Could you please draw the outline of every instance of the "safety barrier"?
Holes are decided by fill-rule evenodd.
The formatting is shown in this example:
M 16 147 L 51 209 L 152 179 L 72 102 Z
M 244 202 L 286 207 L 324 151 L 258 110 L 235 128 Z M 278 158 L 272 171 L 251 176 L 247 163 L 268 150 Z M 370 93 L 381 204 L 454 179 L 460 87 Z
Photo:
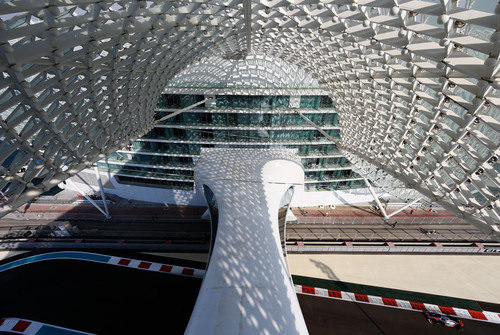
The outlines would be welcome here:
M 167 273 L 185 276 L 189 276 L 198 278 L 202 278 L 205 274 L 205 270 L 184 267 L 144 261 L 125 258 L 117 257 L 111 257 L 107 264 L 115 265 L 138 269 L 143 270 L 159 272 Z
M 427 246 L 331 246 L 287 245 L 287 252 L 290 253 L 441 253 L 464 254 L 472 253 L 475 254 L 487 254 L 496 253 L 500 254 L 500 250 L 496 248 L 463 247 L 449 247 Z
M 318 296 L 335 299 L 359 303 L 363 303 L 382 306 L 422 312 L 424 311 L 455 316 L 461 318 L 483 321 L 495 323 L 500 323 L 500 313 L 485 311 L 478 311 L 459 308 L 442 306 L 431 304 L 376 296 L 333 290 L 322 288 L 299 285 L 294 285 L 297 293 Z
M 295 221 L 290 222 L 290 224 L 304 225 L 311 224 L 385 224 L 384 220 L 380 217 L 347 216 L 343 217 L 337 216 L 297 216 Z M 422 216 L 423 217 L 416 216 L 414 217 L 393 217 L 391 222 L 396 221 L 400 224 L 468 224 L 465 220 L 452 216 L 432 216 L 428 217 Z

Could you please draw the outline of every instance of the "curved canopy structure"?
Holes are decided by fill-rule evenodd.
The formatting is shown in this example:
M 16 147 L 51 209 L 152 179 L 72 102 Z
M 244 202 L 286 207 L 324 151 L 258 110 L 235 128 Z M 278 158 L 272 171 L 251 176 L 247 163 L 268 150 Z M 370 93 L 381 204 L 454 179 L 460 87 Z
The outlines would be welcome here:
M 300 95 L 303 91 L 312 94 L 326 94 L 321 85 L 305 71 L 297 66 L 277 58 L 264 55 L 257 55 L 252 53 L 242 60 L 232 60 L 215 57 L 209 57 L 191 64 L 169 81 L 166 90 L 170 93 L 174 93 L 177 88 L 181 93 L 189 92 L 189 89 L 205 92 L 212 90 L 217 93 L 226 89 L 233 94 L 294 95 Z
M 500 220 L 499 191 L 500 100 L 498 74 L 500 9 L 494 1 L 450 0 L 243 0 L 110 1 L 100 0 L 16 0 L 0 3 L 1 22 L 0 135 L 1 189 L 8 199 L 2 210 L 9 211 L 149 130 L 153 124 L 154 107 L 165 84 L 189 64 L 213 55 L 228 59 L 242 59 L 251 52 L 276 57 L 296 65 L 312 75 L 333 98 L 340 116 L 343 149 L 385 171 L 411 188 L 474 222 L 485 231 L 498 233 L 497 225 Z

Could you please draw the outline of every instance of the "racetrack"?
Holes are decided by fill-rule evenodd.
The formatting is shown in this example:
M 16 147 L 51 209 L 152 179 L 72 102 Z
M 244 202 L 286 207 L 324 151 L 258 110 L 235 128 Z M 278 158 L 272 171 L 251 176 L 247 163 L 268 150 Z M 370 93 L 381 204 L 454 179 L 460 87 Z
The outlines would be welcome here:
M 457 330 L 438 325 L 431 325 L 425 320 L 423 313 L 378 306 L 349 302 L 300 294 L 298 296 L 310 335 L 324 335 L 328 334 L 343 335 L 361 334 L 366 335 L 413 334 L 417 335 L 426 334 L 457 334 Z M 495 335 L 500 334 L 500 325 L 491 323 L 463 319 L 464 325 L 463 331 L 459 334 L 468 334 Z
M 200 279 L 84 261 L 60 259 L 29 264 L 4 271 L 0 277 L 0 317 L 20 317 L 78 330 L 99 334 L 183 334 L 193 308 L 201 282 Z M 364 304 L 359 304 L 331 299 L 299 294 L 298 297 L 310 334 L 364 334 L 456 334 L 455 330 L 427 323 L 422 313 Z M 500 334 L 500 325 L 479 321 L 463 320 L 465 325 L 463 334 Z M 204 266 L 200 263 L 152 255 L 128 253 L 119 256 L 143 259 L 147 261 L 190 266 L 197 268 Z M 13 258 L 25 257 L 25 254 Z

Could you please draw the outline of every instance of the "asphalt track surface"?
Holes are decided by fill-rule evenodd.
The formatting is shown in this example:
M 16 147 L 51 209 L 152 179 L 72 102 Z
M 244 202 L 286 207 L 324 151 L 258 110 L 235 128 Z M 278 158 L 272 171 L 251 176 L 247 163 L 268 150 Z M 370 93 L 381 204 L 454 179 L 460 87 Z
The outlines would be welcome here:
M 77 330 L 100 334 L 182 334 L 189 320 L 201 283 L 201 279 L 144 271 L 82 261 L 52 260 L 27 265 L 3 272 L 0 276 L 0 317 L 19 317 Z M 164 262 L 175 265 L 175 259 L 160 259 Z M 157 260 L 150 257 L 147 260 Z
M 102 264 L 70 260 L 53 260 L 31 264 L 6 271 L 0 274 L 0 317 L 19 317 L 97 334 L 182 334 L 189 320 L 201 283 L 200 279 L 119 267 Z M 299 295 L 299 300 L 310 334 L 453 334 L 457 331 L 441 326 L 428 324 L 421 313 L 304 295 Z M 470 320 L 465 320 L 463 334 L 500 334 L 500 325 Z M 185 266 L 202 267 L 197 263 L 182 260 L 129 253 L 129 254 L 101 251 L 102 253 Z
M 299 301 L 310 335 L 321 334 L 333 334 L 337 335 L 350 334 L 376 335 L 409 334 L 419 335 L 426 334 L 457 334 L 496 335 L 500 334 L 500 325 L 496 324 L 470 320 L 461 320 L 465 323 L 461 332 L 441 325 L 431 325 L 425 320 L 423 313 L 378 306 L 305 295 L 298 294 Z

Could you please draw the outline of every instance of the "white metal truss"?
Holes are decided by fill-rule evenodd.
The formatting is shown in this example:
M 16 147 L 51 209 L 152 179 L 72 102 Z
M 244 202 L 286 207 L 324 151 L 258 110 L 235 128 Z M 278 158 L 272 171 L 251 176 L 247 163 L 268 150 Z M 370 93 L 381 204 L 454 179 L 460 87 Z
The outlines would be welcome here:
M 148 131 L 153 126 L 156 101 L 166 83 L 188 65 L 205 57 L 216 56 L 229 59 L 242 59 L 251 52 L 271 56 L 296 65 L 312 75 L 331 95 L 338 109 L 342 130 L 341 145 L 343 149 L 370 162 L 431 199 L 459 213 L 464 213 L 494 232 L 500 220 L 499 192 L 500 98 L 499 90 L 500 10 L 495 1 L 447 0 L 265 0 L 243 1 L 234 0 L 118 1 L 94 0 L 16 0 L 0 3 L 0 157 L 1 189 L 8 199 L 1 210 L 4 214 Z
M 270 95 L 327 95 L 319 83 L 306 72 L 297 66 L 274 57 L 253 53 L 241 60 L 224 59 L 217 57 L 209 57 L 191 64 L 169 81 L 163 93 L 172 94 L 209 94 Z

